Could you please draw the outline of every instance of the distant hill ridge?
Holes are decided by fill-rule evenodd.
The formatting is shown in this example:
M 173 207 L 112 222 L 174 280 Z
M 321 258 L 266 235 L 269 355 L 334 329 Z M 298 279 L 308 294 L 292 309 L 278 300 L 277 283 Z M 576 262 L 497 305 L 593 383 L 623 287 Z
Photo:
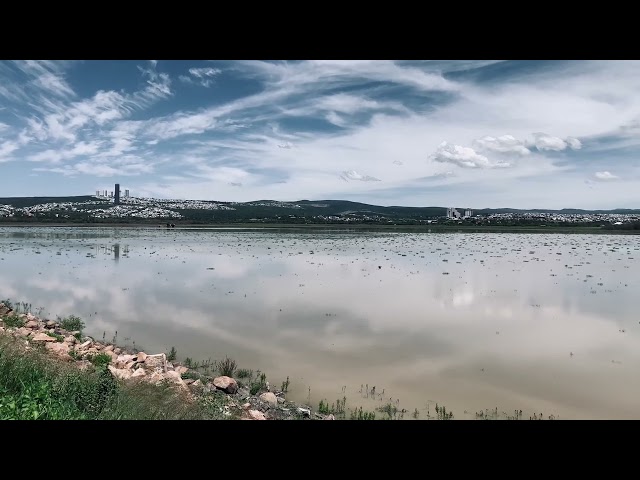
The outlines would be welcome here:
M 298 205 L 303 208 L 291 208 L 292 215 L 301 210 L 318 215 L 343 215 L 351 213 L 381 215 L 399 215 L 405 217 L 433 217 L 445 215 L 447 207 L 430 206 L 426 207 L 392 206 L 382 206 L 342 200 L 313 200 L 283 201 L 269 200 L 265 199 L 246 202 L 227 202 L 211 200 L 205 201 L 229 205 L 233 206 L 237 211 L 250 210 L 259 213 L 272 214 L 277 211 L 283 214 L 287 209 L 287 205 Z M 527 213 L 586 214 L 640 214 L 640 209 L 632 209 L 590 210 L 569 208 L 557 209 L 531 209 L 493 208 L 473 209 L 474 214 Z M 0 198 L 0 204 L 10 205 L 16 208 L 20 208 L 49 203 L 77 203 L 97 201 L 95 197 L 91 195 L 73 196 L 55 197 L 51 196 L 35 197 L 10 197 Z M 456 207 L 462 213 L 467 207 Z M 164 199 L 158 199 L 159 203 Z M 268 204 L 262 206 L 256 204 Z

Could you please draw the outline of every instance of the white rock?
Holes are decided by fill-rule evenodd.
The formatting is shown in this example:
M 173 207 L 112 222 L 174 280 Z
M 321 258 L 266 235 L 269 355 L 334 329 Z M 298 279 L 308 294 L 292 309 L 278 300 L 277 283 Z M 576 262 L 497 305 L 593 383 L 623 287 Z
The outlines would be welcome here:
M 297 410 L 298 413 L 303 415 L 305 416 L 309 416 L 311 415 L 311 411 L 309 409 L 301 408 L 303 407 L 298 407 Z
M 132 376 L 132 372 L 130 370 L 126 370 L 118 369 L 112 366 L 113 365 L 108 365 L 108 368 L 114 377 L 125 380 L 130 378 Z
M 249 410 L 248 413 L 251 419 L 254 420 L 266 420 L 266 419 L 265 415 L 261 412 L 257 410 Z
M 138 369 L 137 369 L 132 373 L 131 378 L 145 377 L 146 375 L 146 373 L 144 369 L 140 368 Z
M 39 333 L 34 336 L 32 340 L 35 342 L 56 342 L 56 339 L 44 333 Z
M 238 385 L 235 379 L 227 376 L 220 376 L 213 379 L 213 385 L 218 389 L 223 391 L 229 394 L 235 394 L 238 389 Z
M 259 396 L 260 400 L 267 403 L 271 406 L 273 407 L 277 406 L 278 403 L 277 398 L 272 392 L 267 392 L 265 393 L 264 393 Z
M 140 362 L 145 362 L 147 355 L 146 353 L 142 352 L 138 352 L 137 357 L 137 361 Z
M 25 327 L 31 329 L 38 328 L 39 325 L 37 321 L 33 320 L 31 320 L 26 323 Z

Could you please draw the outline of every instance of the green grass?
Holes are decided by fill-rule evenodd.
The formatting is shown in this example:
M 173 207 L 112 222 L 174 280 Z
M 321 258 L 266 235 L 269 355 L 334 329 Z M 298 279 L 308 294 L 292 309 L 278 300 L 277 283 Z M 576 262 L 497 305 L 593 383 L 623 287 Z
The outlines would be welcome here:
M 223 413 L 224 396 L 207 395 L 196 401 L 189 400 L 178 393 L 166 383 L 157 386 L 145 382 L 125 383 L 115 380 L 107 369 L 90 367 L 82 371 L 74 365 L 56 361 L 35 349 L 25 350 L 24 345 L 12 341 L 9 337 L 0 335 L 0 419 L 210 419 L 231 418 Z
M 18 316 L 16 315 L 10 315 L 12 316 L 5 317 L 3 321 L 5 326 L 8 327 L 16 328 L 23 327 L 24 325 L 24 320 Z
M 241 379 L 250 378 L 253 376 L 253 370 L 247 369 L 238 369 L 236 373 L 237 378 Z
M 65 330 L 70 331 L 78 331 L 83 332 L 81 331 L 85 328 L 85 324 L 80 317 L 73 315 L 68 315 L 70 316 L 60 319 L 60 327 Z
M 111 356 L 105 353 L 99 353 L 92 356 L 88 356 L 87 358 L 95 367 L 100 368 L 106 368 L 111 361 Z
M 51 337 L 56 339 L 57 342 L 62 342 L 64 341 L 64 337 L 61 335 L 56 334 L 51 332 L 46 332 L 47 335 Z
M 237 364 L 235 360 L 228 358 L 230 357 L 225 357 L 225 359 L 220 361 L 216 362 L 215 369 L 220 372 L 220 374 L 224 376 L 233 377 L 237 367 Z

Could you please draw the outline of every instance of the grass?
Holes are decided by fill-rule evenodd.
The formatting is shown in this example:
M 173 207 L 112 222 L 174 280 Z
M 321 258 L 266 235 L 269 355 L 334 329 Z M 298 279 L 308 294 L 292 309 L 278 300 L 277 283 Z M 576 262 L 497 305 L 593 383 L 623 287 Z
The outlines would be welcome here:
M 47 335 L 51 337 L 56 339 L 57 342 L 62 342 L 64 341 L 64 337 L 61 335 L 56 334 L 51 332 L 45 332 Z
M 11 310 L 14 308 L 12 302 L 8 299 L 4 299 L 6 300 L 0 300 L 0 303 L 2 303 L 8 308 Z
M 61 319 L 59 323 L 61 328 L 68 331 L 78 331 L 83 332 L 81 331 L 85 328 L 85 324 L 80 317 L 73 315 L 69 315 L 69 316 Z
M 251 395 L 255 395 L 266 388 L 266 374 L 262 373 L 261 373 L 257 380 L 250 383 L 250 393 Z
M 224 360 L 218 361 L 215 365 L 215 369 L 220 372 L 220 374 L 224 376 L 233 377 L 234 374 L 237 368 L 237 364 L 235 360 L 232 359 L 227 356 Z
M 0 419 L 212 419 L 231 418 L 225 414 L 223 396 L 206 395 L 197 401 L 190 401 L 165 383 L 158 386 L 143 382 L 127 384 L 115 380 L 107 369 L 91 367 L 82 371 L 74 365 L 57 361 L 35 350 L 25 350 L 24 345 L 11 341 L 7 336 L 0 336 Z
M 351 420 L 375 420 L 376 415 L 375 412 L 371 412 L 365 411 L 361 406 L 357 409 L 352 411 L 350 417 Z
M 5 317 L 3 321 L 5 326 L 8 327 L 16 328 L 23 327 L 24 325 L 24 320 L 18 316 L 16 315 L 10 315 L 12 316 Z
M 236 373 L 236 377 L 240 379 L 250 378 L 253 377 L 253 370 L 247 369 L 238 369 Z
M 100 368 L 106 368 L 111 361 L 111 356 L 105 353 L 99 353 L 92 356 L 88 356 L 87 358 L 95 367 Z

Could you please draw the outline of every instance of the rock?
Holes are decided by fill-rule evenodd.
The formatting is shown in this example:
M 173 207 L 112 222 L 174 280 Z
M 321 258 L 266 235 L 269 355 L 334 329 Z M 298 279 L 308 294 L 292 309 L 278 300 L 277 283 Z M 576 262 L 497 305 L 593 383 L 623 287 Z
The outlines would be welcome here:
M 25 327 L 31 329 L 39 328 L 38 327 L 39 325 L 37 321 L 33 320 L 29 320 L 26 324 Z
M 46 348 L 51 351 L 58 356 L 66 360 L 72 360 L 69 354 L 70 349 L 69 345 L 65 343 L 56 342 L 54 343 L 47 343 Z
M 57 322 L 50 320 L 45 323 L 46 327 L 51 328 L 55 327 Z
M 137 357 L 137 361 L 140 362 L 145 362 L 147 355 L 146 353 L 142 352 L 138 352 Z
M 266 420 L 266 418 L 263 413 L 257 410 L 249 410 L 248 412 L 250 419 L 255 420 Z
M 172 363 L 168 362 L 166 364 L 166 369 L 168 370 L 172 370 L 173 372 L 174 368 L 174 367 Z
M 98 350 L 100 350 L 104 348 L 104 346 L 100 343 L 96 342 L 94 345 L 94 349 L 95 348 Z
M 182 366 L 178 366 L 173 368 L 173 369 L 181 375 L 189 371 L 189 368 Z
M 33 332 L 32 331 L 30 328 L 25 327 L 21 327 L 17 329 L 17 333 L 22 336 L 30 336 L 28 335 Z M 54 339 L 53 339 L 54 341 L 56 340 Z
M 248 402 L 242 405 L 243 410 L 244 409 L 247 410 L 251 408 L 251 404 Z
M 301 408 L 303 407 L 298 407 L 297 410 L 298 413 L 304 416 L 308 417 L 311 415 L 311 411 L 309 409 Z
M 34 336 L 32 340 L 35 342 L 56 342 L 56 339 L 44 333 L 39 333 Z
M 201 387 L 202 385 L 202 383 L 200 379 L 196 380 L 192 383 L 192 386 L 197 387 Z M 186 383 L 186 380 L 185 381 Z
M 90 346 L 92 342 L 91 340 L 88 340 L 78 346 L 77 347 L 78 349 L 82 349 L 86 348 Z
M 70 344 L 70 345 L 74 345 L 75 344 L 77 340 L 75 337 L 71 336 L 68 336 L 64 338 L 64 342 Z
M 135 363 L 135 361 L 136 357 L 134 355 L 130 355 L 124 354 L 126 355 L 117 355 L 116 360 L 117 364 L 121 366 L 121 368 L 130 363 Z
M 144 377 L 146 376 L 146 373 L 144 369 L 140 368 L 138 369 L 137 369 L 131 374 L 131 378 L 135 378 Z
M 113 365 L 108 365 L 109 370 L 115 378 L 126 380 L 128 379 L 132 376 L 132 372 L 130 370 L 126 370 L 118 369 L 112 366 Z
M 26 320 L 27 316 L 26 314 L 20 314 L 19 317 L 20 318 L 24 320 Z
M 110 356 L 111 358 L 111 362 L 114 363 L 116 362 L 117 356 L 113 351 L 107 351 L 103 350 L 103 353 Z
M 331 414 L 327 415 L 324 419 L 325 420 L 335 420 L 335 418 L 333 414 Z
M 26 317 L 27 319 L 27 321 L 36 321 L 38 320 L 36 316 L 29 312 L 28 312 Z
M 235 379 L 227 376 L 216 377 L 213 381 L 213 385 L 218 389 L 224 391 L 225 393 L 232 394 L 236 393 L 238 389 L 238 385 Z
M 190 385 L 194 383 L 195 382 L 194 379 L 184 379 L 185 384 Z
M 166 378 L 183 390 L 188 390 L 187 386 L 180 376 L 180 374 L 175 371 L 171 370 L 166 373 Z
M 114 345 L 109 345 L 105 347 L 104 346 L 103 352 L 110 352 L 114 350 Z
M 162 354 L 151 355 L 147 355 L 144 362 L 146 368 L 152 369 L 159 373 L 166 373 L 166 356 L 163 352 Z
M 135 361 L 129 361 L 131 362 L 127 362 L 124 366 L 125 369 L 128 369 L 133 370 L 136 363 Z
M 122 352 L 121 348 L 116 347 L 113 351 L 116 355 L 120 355 Z
M 267 392 L 265 393 L 264 393 L 259 396 L 260 400 L 268 404 L 273 407 L 277 406 L 278 402 L 277 401 L 277 397 L 271 392 Z
M 282 397 L 277 397 L 277 400 L 278 404 L 283 404 L 285 403 L 285 399 Z
M 4 303 L 0 303 L 0 316 L 6 315 L 9 314 L 12 310 L 11 308 L 7 307 Z

